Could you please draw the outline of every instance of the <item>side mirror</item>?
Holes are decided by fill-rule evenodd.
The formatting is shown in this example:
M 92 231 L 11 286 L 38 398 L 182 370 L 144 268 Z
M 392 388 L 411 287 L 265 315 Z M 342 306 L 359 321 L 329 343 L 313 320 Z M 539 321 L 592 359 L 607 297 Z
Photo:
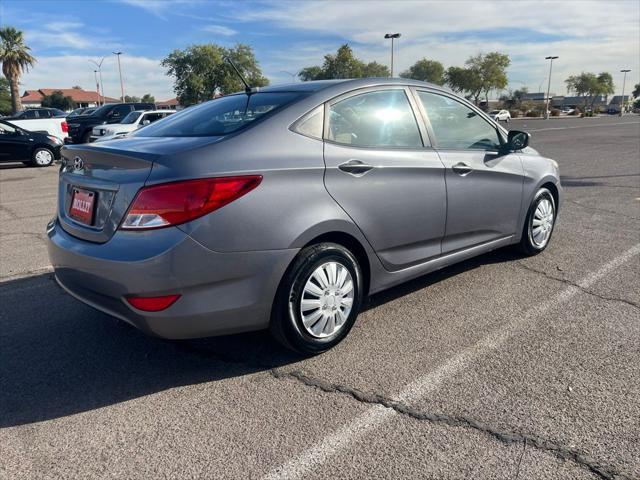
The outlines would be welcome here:
M 142 124 L 145 126 L 151 124 L 151 121 L 149 120 L 143 120 Z
M 508 131 L 508 139 L 507 146 L 510 151 L 514 151 L 521 150 L 525 148 L 529 145 L 530 138 L 530 134 L 526 132 L 514 130 Z

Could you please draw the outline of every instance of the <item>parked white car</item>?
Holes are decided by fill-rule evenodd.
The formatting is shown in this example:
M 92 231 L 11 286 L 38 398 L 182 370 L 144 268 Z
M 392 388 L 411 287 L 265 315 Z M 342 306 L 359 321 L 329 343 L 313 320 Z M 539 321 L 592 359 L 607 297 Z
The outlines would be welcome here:
M 509 123 L 511 119 L 511 116 L 508 110 L 494 110 L 490 112 L 489 113 L 490 117 L 497 121 L 503 121 L 507 123 Z
M 124 117 L 120 123 L 100 125 L 93 128 L 90 138 L 90 142 L 111 140 L 125 137 L 130 133 L 142 127 L 152 123 L 174 113 L 172 110 L 149 110 L 145 111 L 139 110 L 131 112 Z
M 36 118 L 13 120 L 9 120 L 11 123 L 31 132 L 45 132 L 49 135 L 54 136 L 64 142 L 64 140 L 68 135 L 68 125 L 64 117 L 54 117 L 50 118 Z

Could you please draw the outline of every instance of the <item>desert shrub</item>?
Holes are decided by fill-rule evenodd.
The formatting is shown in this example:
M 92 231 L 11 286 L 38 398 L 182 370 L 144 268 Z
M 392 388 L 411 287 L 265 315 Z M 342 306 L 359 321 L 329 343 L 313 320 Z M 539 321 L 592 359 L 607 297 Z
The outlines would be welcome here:
M 557 117 L 560 116 L 560 110 L 558 109 L 552 109 L 551 112 L 551 116 Z

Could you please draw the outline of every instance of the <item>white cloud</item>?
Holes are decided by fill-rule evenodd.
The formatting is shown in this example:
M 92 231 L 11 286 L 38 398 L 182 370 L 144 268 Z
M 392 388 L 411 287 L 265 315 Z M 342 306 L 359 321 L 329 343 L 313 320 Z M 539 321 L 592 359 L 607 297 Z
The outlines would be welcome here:
M 236 31 L 228 27 L 220 25 L 207 25 L 200 30 L 210 33 L 218 35 L 227 36 L 232 36 L 236 34 Z
M 140 8 L 155 16 L 164 20 L 168 20 L 170 16 L 176 14 L 177 7 L 188 5 L 194 5 L 202 3 L 202 0 L 120 0 L 121 3 Z
M 21 90 L 44 88 L 70 88 L 75 85 L 79 85 L 86 90 L 95 90 L 94 66 L 88 62 L 95 58 L 83 55 L 62 55 L 49 57 L 39 57 L 37 65 L 21 77 Z M 165 75 L 165 70 L 160 64 L 160 60 L 145 57 L 123 55 L 121 58 L 123 77 L 126 95 L 132 95 L 141 96 L 146 93 L 151 93 L 159 101 L 174 97 L 171 78 Z M 102 67 L 102 73 L 105 95 L 114 98 L 120 98 L 120 87 L 117 63 L 112 55 L 106 58 Z
M 59 48 L 75 50 L 104 49 L 118 48 L 122 45 L 112 38 L 98 34 L 85 26 L 83 23 L 75 21 L 55 21 L 47 23 L 40 23 L 36 28 L 29 28 L 25 30 L 25 36 L 27 43 L 33 45 L 34 49 L 40 48 Z
M 349 42 L 358 56 L 367 61 L 389 64 L 389 41 L 383 38 L 385 32 L 402 32 L 402 37 L 396 42 L 395 69 L 397 73 L 422 57 L 440 60 L 445 66 L 462 64 L 472 54 L 497 50 L 509 53 L 512 59 L 508 77 L 528 83 L 530 90 L 536 90 L 548 74 L 548 64 L 543 58 L 551 54 L 561 56 L 554 64 L 552 87 L 558 94 L 565 91 L 563 80 L 569 75 L 583 71 L 610 71 L 619 90 L 622 82 L 616 78 L 621 67 L 632 68 L 630 82 L 637 83 L 640 66 L 640 1 L 574 1 L 570 2 L 520 1 L 471 2 L 467 1 L 426 2 L 405 1 L 381 2 L 345 1 L 270 2 L 265 9 L 245 9 L 234 16 L 239 19 L 268 22 L 282 27 L 331 35 L 343 39 L 322 53 L 334 51 L 341 43 Z M 270 71 L 298 69 L 323 62 L 322 54 L 307 55 L 294 44 L 287 48 L 288 59 L 272 58 L 268 65 Z M 489 36 L 486 32 L 503 32 L 504 36 Z

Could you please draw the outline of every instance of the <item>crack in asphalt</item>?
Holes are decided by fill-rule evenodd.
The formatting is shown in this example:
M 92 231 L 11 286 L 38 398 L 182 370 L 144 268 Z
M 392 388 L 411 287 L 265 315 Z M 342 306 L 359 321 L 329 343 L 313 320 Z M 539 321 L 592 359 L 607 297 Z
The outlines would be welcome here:
M 307 386 L 332 394 L 341 394 L 352 398 L 361 403 L 373 405 L 379 405 L 393 410 L 400 414 L 416 420 L 439 424 L 476 430 L 488 435 L 507 445 L 514 445 L 523 444 L 552 454 L 561 459 L 572 461 L 579 466 L 587 469 L 606 480 L 631 480 L 631 477 L 624 474 L 612 467 L 603 464 L 574 448 L 564 446 L 539 436 L 517 432 L 506 432 L 467 416 L 456 416 L 427 412 L 409 406 L 376 393 L 366 393 L 354 388 L 340 384 L 336 384 L 308 376 L 300 371 L 283 371 L 276 368 L 269 371 L 273 377 L 279 380 L 286 379 L 292 379 Z
M 536 269 L 520 261 L 516 261 L 515 264 L 526 270 L 543 276 L 549 279 L 568 285 L 578 288 L 581 292 L 601 299 L 607 301 L 624 303 L 636 309 L 640 310 L 640 304 L 634 302 L 623 298 L 607 296 L 585 288 L 580 285 L 579 284 L 567 279 L 554 276 L 545 271 Z
M 525 439 L 523 449 L 519 458 L 517 466 L 515 480 L 518 480 L 520 472 L 521 465 L 527 446 L 527 439 Z
M 566 199 L 565 197 L 564 202 L 565 202 L 577 205 L 585 209 L 602 212 L 608 213 L 627 218 L 635 220 L 640 220 L 640 218 L 629 215 L 615 211 L 596 207 L 588 206 L 574 200 Z

